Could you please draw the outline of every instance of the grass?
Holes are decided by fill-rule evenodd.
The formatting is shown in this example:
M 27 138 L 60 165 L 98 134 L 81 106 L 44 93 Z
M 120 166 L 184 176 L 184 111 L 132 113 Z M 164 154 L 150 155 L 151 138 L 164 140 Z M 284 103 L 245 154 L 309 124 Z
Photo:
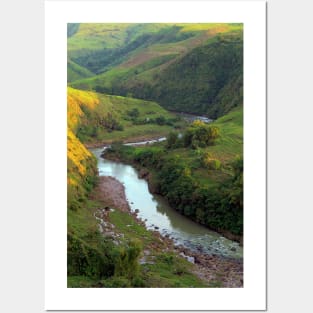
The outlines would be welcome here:
M 92 50 L 96 50 L 106 48 L 113 48 L 118 47 L 121 43 L 125 41 L 127 34 L 126 29 L 132 24 L 120 24 L 112 23 L 114 24 L 104 23 L 81 23 L 78 30 L 73 36 L 68 39 L 68 50 L 71 51 L 84 50 L 82 49 Z
M 143 226 L 138 224 L 130 214 L 116 210 L 114 212 L 110 212 L 109 218 L 110 222 L 114 224 L 117 231 L 123 233 L 125 238 L 141 241 L 144 250 L 149 250 L 150 254 L 148 257 L 149 261 L 154 264 L 145 264 L 141 265 L 142 277 L 147 287 L 190 287 L 207 287 L 207 285 L 191 272 L 193 267 L 193 265 L 173 252 L 164 252 L 163 250 L 167 248 L 166 244 L 160 242 L 157 236 L 155 236 L 153 232 L 149 231 Z
M 235 159 L 237 157 L 243 155 L 243 107 L 238 107 L 229 113 L 210 124 L 219 127 L 220 131 L 220 136 L 216 141 L 215 145 L 195 150 L 188 148 L 181 148 L 168 151 L 167 155 L 168 159 L 177 154 L 192 171 L 192 176 L 202 185 L 213 187 L 227 179 L 231 173 L 231 164 Z M 209 170 L 203 167 L 201 163 L 201 156 L 205 153 L 210 153 L 212 158 L 220 160 L 222 164 L 222 168 L 218 170 Z
M 152 121 L 161 116 L 163 116 L 167 121 L 175 119 L 175 115 L 160 107 L 157 103 L 128 97 L 106 95 L 98 93 L 78 90 L 68 87 L 68 123 L 70 127 L 78 132 L 78 137 L 85 142 L 89 143 L 98 142 L 106 142 L 130 140 L 140 138 L 164 136 L 173 129 L 173 126 L 180 127 L 184 125 L 183 121 L 170 122 L 173 125 L 160 125 L 151 123 L 143 124 L 136 124 L 129 114 L 129 112 L 135 109 L 138 111 L 138 118 L 142 121 L 148 120 Z M 98 124 L 100 119 L 104 119 L 110 115 L 121 125 L 121 129 L 111 131 Z
M 67 65 L 67 81 L 68 83 L 73 81 L 90 77 L 96 75 L 87 69 L 70 60 L 68 60 Z
M 147 230 L 144 226 L 137 223 L 132 215 L 127 212 L 123 212 L 117 208 L 109 214 L 109 222 L 115 226 L 115 232 L 124 234 L 124 243 L 130 240 L 139 240 L 143 246 L 143 250 L 150 250 L 149 261 L 154 264 L 142 264 L 140 267 L 141 278 L 144 282 L 144 287 L 207 287 L 207 285 L 191 272 L 194 266 L 173 252 L 164 252 L 163 250 L 167 247 L 165 243 L 161 243 L 155 233 Z M 104 204 L 93 200 L 87 200 L 82 208 L 76 212 L 68 211 L 68 231 L 79 234 L 80 238 L 92 246 L 96 247 L 101 237 L 99 233 L 96 237 L 97 229 L 97 222 L 93 215 L 94 210 Z M 106 281 L 84 276 L 69 276 L 67 281 L 68 287 L 75 288 L 85 288 L 106 286 Z
M 209 287 L 200 280 L 195 275 L 190 272 L 190 264 L 185 260 L 181 258 L 174 254 L 168 253 L 162 253 L 157 256 L 155 260 L 155 264 L 146 264 L 143 270 L 145 273 L 144 277 L 146 281 L 150 285 L 154 287 L 164 287 L 175 288 L 179 287 L 184 288 L 192 288 Z
M 207 42 L 213 39 L 220 34 L 226 34 L 231 32 L 242 31 L 244 25 L 240 24 L 212 23 L 201 23 L 195 24 L 191 23 L 179 24 L 115 24 L 81 23 L 77 32 L 72 37 L 68 38 L 68 53 L 70 58 L 86 64 L 80 64 L 88 68 L 88 61 L 83 61 L 84 57 L 92 52 L 108 49 L 117 55 L 117 58 L 112 58 L 109 64 L 98 65 L 98 74 L 90 78 L 77 76 L 69 81 L 77 82 L 71 86 L 76 88 L 92 90 L 96 85 L 103 85 L 110 88 L 115 81 L 127 76 L 132 79 L 139 79 L 137 72 L 142 72 L 150 71 L 152 68 L 146 68 L 142 71 L 141 67 L 157 58 L 159 58 L 169 55 L 176 60 L 194 48 Z M 120 48 L 139 40 L 143 36 L 148 37 L 138 46 L 131 46 L 120 55 Z M 154 66 L 160 70 L 172 63 L 164 58 L 162 63 Z M 127 69 L 132 69 L 135 71 L 123 71 Z M 146 74 L 142 79 L 147 79 Z
M 69 276 L 67 282 L 67 287 L 70 288 L 86 288 L 95 287 L 97 283 L 95 280 L 90 278 L 86 276 Z
M 127 239 L 127 240 L 132 239 L 139 239 L 145 245 L 150 244 L 156 239 L 153 237 L 153 233 L 149 231 L 144 227 L 143 226 L 138 224 L 133 217 L 133 216 L 128 213 L 122 212 L 117 209 L 113 212 L 110 212 L 109 219 L 110 222 L 115 225 L 118 231 L 124 234 Z

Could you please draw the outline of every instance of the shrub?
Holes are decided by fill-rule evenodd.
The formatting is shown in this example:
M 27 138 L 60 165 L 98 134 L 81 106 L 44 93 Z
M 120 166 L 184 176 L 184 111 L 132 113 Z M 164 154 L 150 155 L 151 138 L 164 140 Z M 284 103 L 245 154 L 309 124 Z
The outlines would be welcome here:
M 127 111 L 127 113 L 130 117 L 137 118 L 139 117 L 140 113 L 138 109 L 139 108 L 135 108 L 130 111 Z
M 166 146 L 167 149 L 170 149 L 175 148 L 178 141 L 178 134 L 175 132 L 170 132 L 167 137 Z
M 215 126 L 205 124 L 204 122 L 197 120 L 192 123 L 190 127 L 188 127 L 183 136 L 184 140 L 184 146 L 187 147 L 193 147 L 191 148 L 196 149 L 199 147 L 203 147 L 207 146 L 214 145 L 216 139 L 218 138 L 219 134 L 219 128 Z
M 208 152 L 204 154 L 202 158 L 202 162 L 203 166 L 209 169 L 214 170 L 219 170 L 221 167 L 221 161 L 217 159 L 212 157 L 211 153 L 208 153 Z
M 132 279 L 138 276 L 139 268 L 139 266 L 138 259 L 142 249 L 140 241 L 136 240 L 133 240 L 129 242 L 129 243 L 126 247 L 122 247 L 118 249 L 116 255 L 115 259 L 115 263 L 114 276 L 118 277 L 121 276 L 129 278 L 127 279 Z

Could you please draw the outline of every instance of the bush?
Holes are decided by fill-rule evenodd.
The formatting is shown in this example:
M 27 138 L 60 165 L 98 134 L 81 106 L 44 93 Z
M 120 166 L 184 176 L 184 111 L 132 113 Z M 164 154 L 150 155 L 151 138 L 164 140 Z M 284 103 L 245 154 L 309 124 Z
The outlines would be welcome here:
M 175 148 L 179 139 L 178 137 L 178 133 L 174 132 L 170 132 L 167 137 L 166 146 L 167 149 L 170 149 Z
M 215 126 L 205 124 L 204 122 L 197 120 L 196 120 L 187 129 L 183 135 L 184 145 L 186 147 L 191 147 L 194 149 L 207 146 L 214 145 L 216 139 L 218 138 L 219 134 L 219 128 Z
M 130 117 L 137 118 L 139 117 L 140 113 L 138 109 L 139 108 L 135 108 L 130 111 L 127 111 L 127 113 Z
M 132 279 L 138 276 L 139 268 L 139 266 L 138 259 L 142 249 L 141 247 L 141 243 L 137 240 L 133 240 L 129 242 L 128 246 L 119 248 L 119 249 L 116 254 L 115 261 L 115 263 L 114 276 L 118 277 L 121 276 L 129 278 L 127 279 Z
M 209 160 L 208 164 L 208 168 L 214 170 L 219 170 L 221 167 L 221 162 L 217 159 L 212 159 L 210 160 Z
M 155 122 L 159 125 L 165 125 L 166 123 L 166 118 L 163 116 L 157 116 L 159 117 L 155 118 Z
M 112 276 L 114 271 L 114 262 L 113 257 L 111 254 L 113 247 L 109 243 L 105 244 L 97 237 L 97 234 L 93 233 L 89 234 L 90 239 L 97 242 L 97 249 L 90 244 L 73 234 L 69 233 L 67 237 L 67 269 L 68 275 L 72 276 L 83 275 L 93 278 L 100 278 Z

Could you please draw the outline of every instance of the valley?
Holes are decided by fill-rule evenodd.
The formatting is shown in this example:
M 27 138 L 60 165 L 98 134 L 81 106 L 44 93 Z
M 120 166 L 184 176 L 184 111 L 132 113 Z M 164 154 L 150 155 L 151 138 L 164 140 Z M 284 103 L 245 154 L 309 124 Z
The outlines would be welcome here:
M 243 147 L 242 24 L 68 24 L 68 87 L 67 91 L 68 137 L 68 287 L 243 287 Z

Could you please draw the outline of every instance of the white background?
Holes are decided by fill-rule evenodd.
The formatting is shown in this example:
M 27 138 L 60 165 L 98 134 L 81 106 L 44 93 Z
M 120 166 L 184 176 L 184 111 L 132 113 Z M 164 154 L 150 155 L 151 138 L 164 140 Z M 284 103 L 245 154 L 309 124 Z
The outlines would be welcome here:
M 312 115 L 311 77 L 312 69 L 311 16 L 312 8 L 311 1 L 286 1 L 270 0 L 269 7 L 268 64 L 269 68 L 268 87 L 268 219 L 268 311 L 272 313 L 289 312 L 312 312 L 311 291 L 312 273 L 311 232 L 312 210 L 312 153 L 311 136 L 313 132 L 311 119 Z M 0 62 L 1 74 L 1 99 L 0 132 L 2 146 L 0 167 L 1 179 L 1 255 L 0 264 L 2 288 L 0 306 L 2 312 L 44 312 L 44 113 L 44 28 L 43 1 L 2 1 L 0 10 L 1 54 Z
M 237 309 L 262 309 L 266 308 L 265 265 L 265 144 L 265 30 L 265 2 L 239 2 L 171 1 L 164 2 L 120 1 L 88 2 L 47 2 L 46 7 L 46 58 L 45 62 L 46 122 L 46 200 L 46 309 L 163 309 Z M 67 43 L 66 32 L 67 22 L 170 22 L 240 22 L 244 24 L 244 203 L 244 288 L 177 289 L 136 289 L 67 288 L 66 283 L 66 132 L 66 79 Z M 180 300 L 173 302 L 173 297 Z M 155 301 L 156 297 L 163 301 Z M 121 297 L 125 301 L 118 301 Z M 52 163 L 58 166 L 52 167 Z

